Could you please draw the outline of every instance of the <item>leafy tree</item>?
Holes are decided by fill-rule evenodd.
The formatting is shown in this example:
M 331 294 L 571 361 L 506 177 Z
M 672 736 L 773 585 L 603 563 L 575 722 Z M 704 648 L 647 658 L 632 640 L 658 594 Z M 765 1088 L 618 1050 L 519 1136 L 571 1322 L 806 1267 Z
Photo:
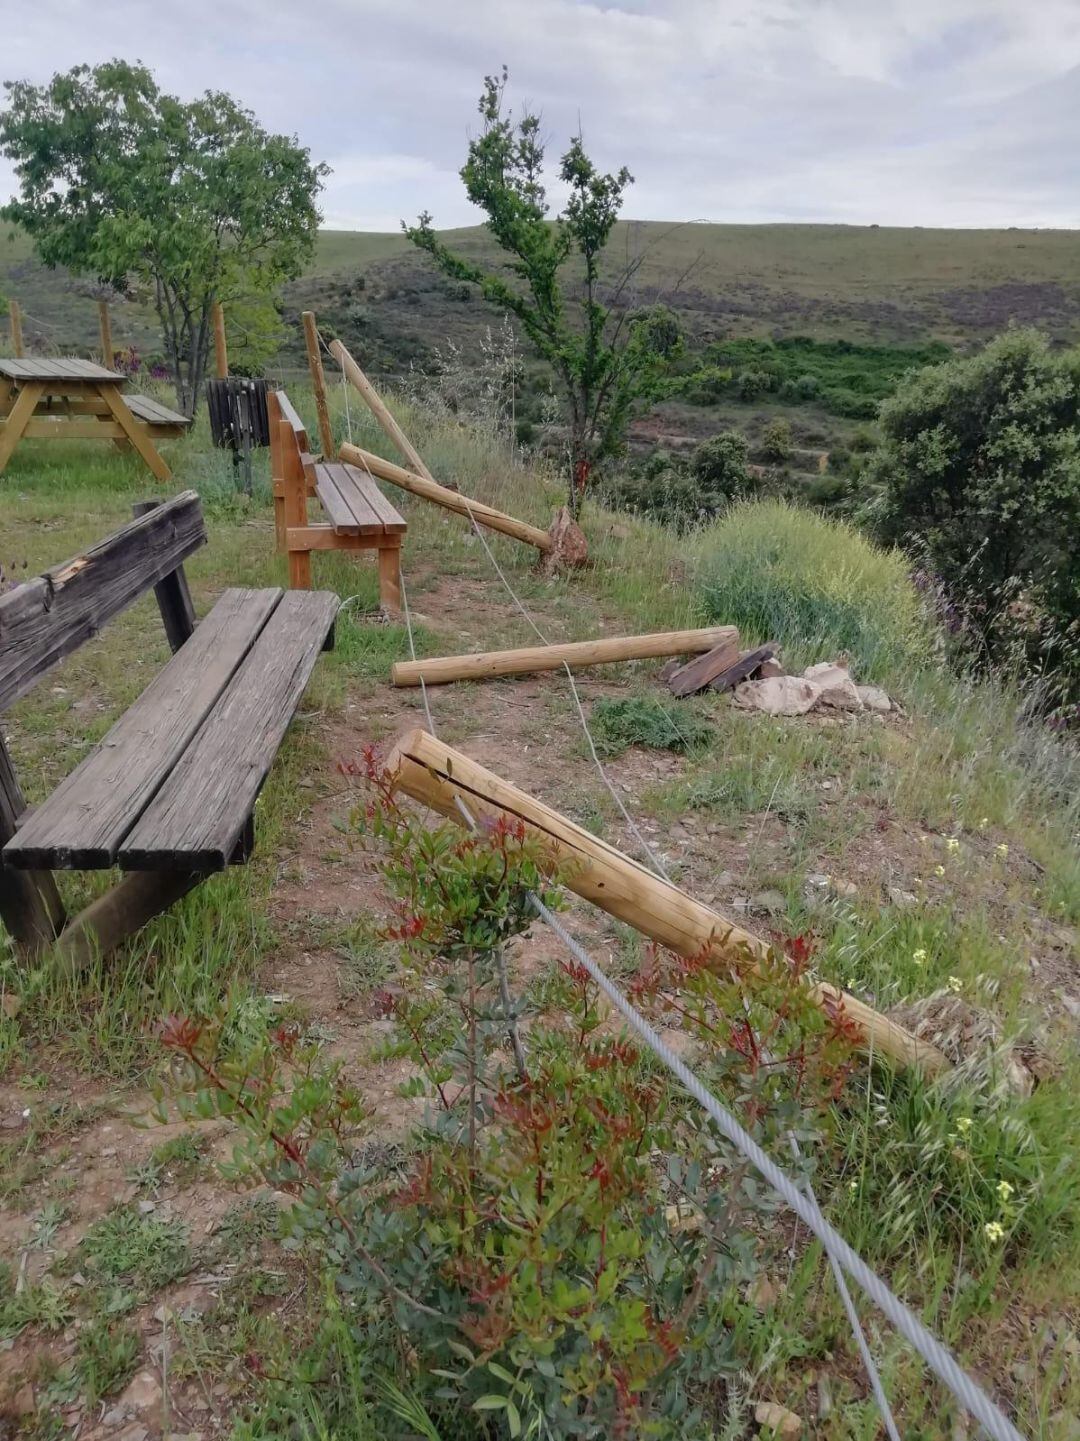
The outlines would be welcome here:
M 577 514 L 592 470 L 621 449 L 629 420 L 639 404 L 658 398 L 671 365 L 682 349 L 676 316 L 662 305 L 634 312 L 620 305 L 637 261 L 606 291 L 601 279 L 601 259 L 632 177 L 624 166 L 615 175 L 600 172 L 586 153 L 581 136 L 573 138 L 560 162 L 559 176 L 571 193 L 562 211 L 553 220 L 542 177 L 545 155 L 540 116 L 527 110 L 516 121 L 502 110 L 507 71 L 499 77 L 487 76 L 479 105 L 484 127 L 471 144 L 461 173 L 469 199 L 486 213 L 488 230 L 511 258 L 510 275 L 497 273 L 451 251 L 438 237 L 426 212 L 404 233 L 450 278 L 478 285 L 488 302 L 513 314 L 556 377 L 569 431 L 571 513 Z M 572 286 L 566 267 L 573 262 L 576 283 Z
M 30 234 L 43 261 L 129 289 L 135 284 L 149 288 L 159 317 L 180 406 L 192 414 L 201 388 L 211 336 L 213 301 L 272 294 L 283 280 L 296 276 L 313 249 L 319 217 L 315 202 L 327 167 L 310 163 L 309 152 L 292 139 L 263 131 L 252 114 L 221 92 L 208 92 L 190 104 L 161 92 L 147 68 L 115 60 L 95 67 L 79 66 L 39 87 L 24 81 L 6 83 L 8 108 L 0 113 L 0 148 L 15 164 L 20 193 L 0 213 Z
M 762 435 L 761 452 L 766 460 L 781 464 L 790 459 L 793 448 L 793 437 L 790 423 L 782 417 L 777 417 L 766 426 Z
M 703 487 L 713 494 L 723 497 L 722 502 L 744 495 L 752 488 L 750 475 L 747 467 L 748 444 L 744 436 L 738 432 L 729 430 L 721 432 L 696 447 L 691 458 L 691 470 Z
M 1045 338 L 1033 331 L 1009 331 L 973 357 L 952 360 L 909 375 L 880 412 L 881 440 L 863 472 L 877 492 L 873 504 L 878 530 L 886 540 L 919 547 L 993 654 L 1016 637 L 1015 621 L 1023 620 L 1042 662 L 1073 667 L 1074 684 L 1080 677 L 1080 351 L 1051 352 Z

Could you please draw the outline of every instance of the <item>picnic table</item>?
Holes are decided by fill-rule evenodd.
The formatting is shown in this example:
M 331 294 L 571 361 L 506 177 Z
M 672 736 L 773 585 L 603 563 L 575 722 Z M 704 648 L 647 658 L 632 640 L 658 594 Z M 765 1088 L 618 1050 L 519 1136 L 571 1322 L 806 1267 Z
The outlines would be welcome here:
M 55 359 L 27 357 L 16 359 L 0 359 L 0 473 L 22 439 L 110 439 L 122 449 L 133 447 L 160 481 L 168 481 L 172 474 L 153 441 L 182 435 L 191 421 L 146 396 L 121 394 L 128 377 L 93 362 L 76 358 Z

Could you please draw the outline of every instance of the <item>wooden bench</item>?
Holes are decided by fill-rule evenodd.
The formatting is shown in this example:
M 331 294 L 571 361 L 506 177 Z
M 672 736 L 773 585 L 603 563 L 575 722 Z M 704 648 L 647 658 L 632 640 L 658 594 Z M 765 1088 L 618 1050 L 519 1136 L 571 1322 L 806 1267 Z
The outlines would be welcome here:
M 291 593 L 278 588 L 226 590 L 197 628 L 183 568 L 184 559 L 207 541 L 199 498 L 190 490 L 167 502 L 138 505 L 134 520 L 83 554 L 0 596 L 0 714 L 30 690 L 52 668 L 153 587 L 174 655 L 103 739 L 40 805 L 29 811 L 0 738 L 0 918 L 22 953 L 32 955 L 55 945 L 63 963 L 75 969 L 119 943 L 213 872 L 248 859 L 254 844 L 254 805 L 321 650 L 331 646 L 339 598 L 327 592 Z M 118 865 L 130 875 L 72 919 L 66 919 L 53 872 L 62 869 L 101 869 Z
M 312 550 L 377 551 L 380 601 L 385 610 L 397 612 L 401 609 L 400 548 L 408 524 L 384 496 L 370 475 L 353 465 L 316 459 L 311 453 L 305 428 L 283 390 L 268 395 L 277 550 L 288 553 L 290 588 L 310 588 Z M 318 499 L 329 521 L 309 524 L 306 502 L 311 496 Z

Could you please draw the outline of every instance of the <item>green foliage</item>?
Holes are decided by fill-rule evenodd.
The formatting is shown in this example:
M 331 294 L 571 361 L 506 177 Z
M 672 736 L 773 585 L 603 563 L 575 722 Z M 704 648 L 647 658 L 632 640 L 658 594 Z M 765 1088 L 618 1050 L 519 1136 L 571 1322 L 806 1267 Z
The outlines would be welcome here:
M 568 503 L 576 515 L 592 470 L 621 449 L 629 419 L 639 404 L 657 399 L 682 344 L 675 313 L 660 305 L 636 313 L 601 301 L 601 260 L 632 176 L 625 166 L 613 175 L 600 172 L 586 154 L 581 136 L 573 138 L 560 163 L 559 178 L 570 190 L 564 209 L 552 220 L 543 178 L 545 151 L 539 115 L 526 110 L 517 121 L 502 112 L 506 70 L 501 77 L 487 76 L 479 107 L 484 127 L 470 145 L 462 176 L 469 199 L 485 213 L 490 234 L 511 258 L 510 269 L 518 284 L 455 253 L 437 235 L 426 212 L 405 234 L 449 277 L 478 286 L 487 301 L 516 317 L 536 350 L 551 367 L 560 390 L 569 437 L 571 472 Z M 623 282 L 607 289 L 620 296 L 635 267 L 629 267 Z M 570 264 L 577 270 L 571 283 L 566 276 Z
M 766 460 L 776 463 L 783 463 L 790 459 L 793 447 L 793 437 L 790 423 L 782 417 L 777 417 L 766 426 L 761 439 L 761 453 Z
M 99 1401 L 115 1394 L 121 1390 L 135 1369 L 140 1351 L 139 1335 L 134 1329 L 121 1323 L 98 1319 L 84 1326 L 79 1333 L 77 1352 L 77 1369 L 89 1406 L 96 1406 Z
M 932 631 L 901 554 L 878 549 L 853 527 L 781 501 L 768 500 L 736 506 L 695 538 L 696 583 L 709 620 L 738 625 L 746 638 L 778 641 L 792 660 L 805 663 L 849 652 L 859 679 L 878 678 L 887 684 L 898 670 L 927 657 L 932 643 Z
M 734 431 L 725 431 L 698 445 L 688 462 L 677 459 L 664 449 L 658 449 L 644 464 L 607 478 L 601 494 L 609 504 L 643 515 L 649 515 L 680 531 L 711 519 L 735 499 L 755 493 L 759 483 L 748 467 L 748 444 L 744 436 Z
M 714 734 L 711 725 L 691 708 L 683 705 L 677 709 L 649 695 L 625 698 L 600 698 L 593 706 L 591 718 L 593 734 L 599 750 L 606 755 L 616 754 L 632 745 L 682 752 L 707 745 Z
M 201 388 L 211 335 L 210 314 L 213 302 L 272 295 L 283 281 L 298 275 L 314 247 L 318 218 L 315 202 L 326 167 L 311 164 L 308 152 L 289 137 L 270 135 L 225 93 L 209 92 L 190 104 L 161 92 L 147 68 L 115 60 L 94 67 L 78 66 L 39 87 L 25 81 L 7 82 L 8 107 L 0 116 L 0 149 L 15 165 L 20 194 L 1 213 L 30 234 L 44 263 L 107 280 L 123 291 L 135 284 L 152 292 L 182 408 L 192 413 Z
M 690 470 L 697 479 L 703 491 L 712 499 L 714 511 L 730 500 L 741 497 L 754 487 L 747 468 L 748 444 L 745 437 L 737 431 L 723 431 L 698 445 L 693 452 L 690 463 Z
M 89 1228 L 79 1249 L 80 1258 L 88 1269 L 104 1283 L 119 1282 L 132 1287 L 142 1296 L 147 1296 L 187 1272 L 193 1263 L 189 1248 L 186 1228 L 180 1221 L 159 1219 L 151 1215 L 145 1216 L 129 1206 L 119 1206 Z
M 1034 666 L 1062 666 L 1074 688 L 1080 685 L 1080 350 L 1055 353 L 1038 333 L 1014 331 L 998 338 L 977 355 L 932 367 L 908 378 L 881 413 L 882 440 L 864 475 L 880 491 L 874 517 L 884 539 L 917 549 L 944 583 L 991 655 L 999 657 L 1019 638 Z

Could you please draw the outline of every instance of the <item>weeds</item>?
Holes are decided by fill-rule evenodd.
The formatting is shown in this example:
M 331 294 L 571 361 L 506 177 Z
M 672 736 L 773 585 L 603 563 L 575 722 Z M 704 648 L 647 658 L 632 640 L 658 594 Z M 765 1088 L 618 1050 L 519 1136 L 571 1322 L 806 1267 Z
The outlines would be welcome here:
M 592 708 L 591 726 L 598 750 L 604 755 L 614 755 L 633 745 L 676 751 L 685 751 L 698 749 L 708 744 L 714 733 L 711 724 L 687 706 L 676 710 L 648 695 L 621 699 L 599 699 Z

